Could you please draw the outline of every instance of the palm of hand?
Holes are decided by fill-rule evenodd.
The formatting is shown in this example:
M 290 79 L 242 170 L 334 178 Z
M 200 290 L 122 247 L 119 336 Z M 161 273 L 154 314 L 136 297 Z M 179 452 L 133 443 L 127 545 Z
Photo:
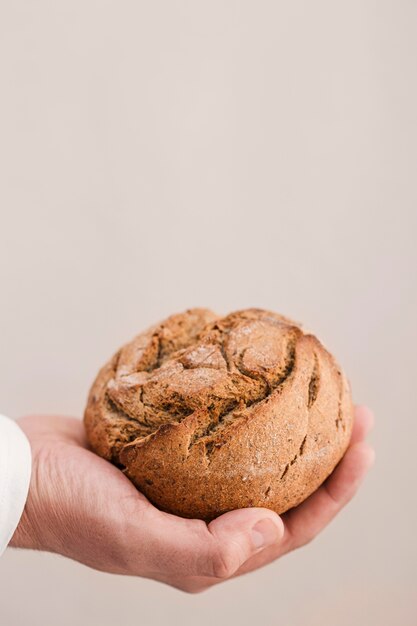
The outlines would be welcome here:
M 226 579 L 235 577 L 258 568 L 307 543 L 318 534 L 353 496 L 373 459 L 373 450 L 363 441 L 372 424 L 372 414 L 363 406 L 356 409 L 355 423 L 349 450 L 331 477 L 301 505 L 280 517 L 268 509 L 258 508 L 241 509 L 224 514 L 207 524 L 201 520 L 185 519 L 157 510 L 118 469 L 89 450 L 81 421 L 73 418 L 46 416 L 25 417 L 19 422 L 31 441 L 33 460 L 31 488 L 24 514 L 11 544 L 42 549 L 63 554 L 96 569 L 116 573 L 149 577 L 190 592 L 200 591 Z M 253 546 L 250 530 L 257 521 L 270 519 L 274 524 L 270 532 L 272 544 L 263 549 Z

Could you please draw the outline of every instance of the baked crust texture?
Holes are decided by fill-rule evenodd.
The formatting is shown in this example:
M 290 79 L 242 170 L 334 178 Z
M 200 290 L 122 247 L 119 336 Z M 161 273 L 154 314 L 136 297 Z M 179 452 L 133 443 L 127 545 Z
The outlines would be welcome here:
M 280 514 L 299 504 L 320 486 L 333 470 L 346 451 L 352 430 L 353 410 L 349 382 L 334 358 L 315 336 L 303 330 L 300 324 L 274 312 L 253 308 L 234 312 L 222 318 L 207 309 L 194 308 L 172 316 L 137 336 L 121 348 L 99 372 L 90 391 L 84 417 L 87 436 L 93 451 L 117 465 L 145 496 L 161 510 L 185 517 L 210 520 L 229 510 L 252 506 L 267 507 Z

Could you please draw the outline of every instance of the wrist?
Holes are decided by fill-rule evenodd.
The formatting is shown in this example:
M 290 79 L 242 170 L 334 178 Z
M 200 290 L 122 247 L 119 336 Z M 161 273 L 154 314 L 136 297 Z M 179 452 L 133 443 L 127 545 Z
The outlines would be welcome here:
M 25 434 L 30 443 L 31 451 L 31 474 L 28 492 L 24 508 L 21 515 L 19 522 L 8 546 L 30 549 L 46 550 L 45 531 L 48 525 L 45 520 L 47 509 L 41 498 L 42 490 L 42 480 L 39 470 L 39 462 L 40 444 L 37 440 L 36 433 L 33 429 L 32 418 L 25 417 L 16 421 Z
M 10 542 L 11 537 L 17 526 L 26 502 L 31 475 L 31 448 L 30 443 L 25 433 L 15 421 L 3 415 L 0 415 L 0 532 L 0 556 Z
M 43 549 L 38 544 L 33 535 L 33 530 L 32 532 L 31 526 L 27 518 L 26 510 L 24 510 L 21 517 L 19 522 L 11 539 L 9 543 L 10 547 L 22 548 L 31 549 Z

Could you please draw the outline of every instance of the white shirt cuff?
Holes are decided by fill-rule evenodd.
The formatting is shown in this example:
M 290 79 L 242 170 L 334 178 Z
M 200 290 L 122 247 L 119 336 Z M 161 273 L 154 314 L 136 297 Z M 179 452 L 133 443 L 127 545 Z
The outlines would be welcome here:
M 0 557 L 6 548 L 19 522 L 25 506 L 29 488 L 32 464 L 30 443 L 22 429 L 12 420 L 0 414 Z

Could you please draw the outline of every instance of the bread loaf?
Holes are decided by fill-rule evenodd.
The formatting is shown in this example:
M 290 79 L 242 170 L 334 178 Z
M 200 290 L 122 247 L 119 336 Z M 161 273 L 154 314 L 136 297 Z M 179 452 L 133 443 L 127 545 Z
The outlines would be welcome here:
M 99 372 L 90 392 L 84 417 L 87 436 L 93 450 L 116 465 L 154 505 L 162 510 L 185 517 L 209 520 L 229 510 L 252 506 L 268 507 L 280 514 L 302 502 L 329 476 L 347 448 L 352 428 L 353 412 L 349 383 L 334 358 L 316 337 L 304 331 L 300 324 L 273 312 L 253 308 L 235 312 L 223 317 L 205 309 L 191 309 L 173 316 L 143 332 L 120 349 Z

